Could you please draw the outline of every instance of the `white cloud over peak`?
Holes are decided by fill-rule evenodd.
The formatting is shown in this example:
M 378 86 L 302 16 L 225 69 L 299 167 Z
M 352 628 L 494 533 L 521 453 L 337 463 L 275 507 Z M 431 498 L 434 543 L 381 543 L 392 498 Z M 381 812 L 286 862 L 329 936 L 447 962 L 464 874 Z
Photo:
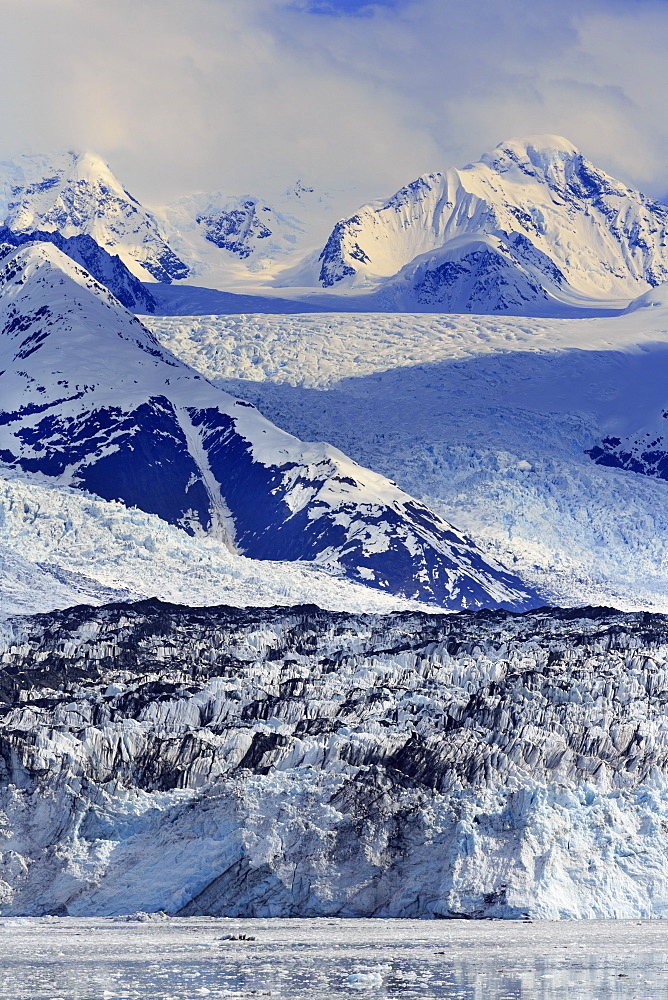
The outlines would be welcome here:
M 0 0 L 2 14 L 0 107 L 3 123 L 0 156 L 75 147 L 95 148 L 140 199 L 158 202 L 195 189 L 271 195 L 298 177 L 327 189 L 342 189 L 342 211 L 352 210 L 357 200 L 386 195 L 421 172 L 466 163 L 510 135 L 538 132 L 564 133 L 600 165 L 657 195 L 667 191 L 668 113 L 664 107 L 668 5 L 658 0 L 565 2 L 558 7 L 546 0 L 375 0 L 113 0 Z

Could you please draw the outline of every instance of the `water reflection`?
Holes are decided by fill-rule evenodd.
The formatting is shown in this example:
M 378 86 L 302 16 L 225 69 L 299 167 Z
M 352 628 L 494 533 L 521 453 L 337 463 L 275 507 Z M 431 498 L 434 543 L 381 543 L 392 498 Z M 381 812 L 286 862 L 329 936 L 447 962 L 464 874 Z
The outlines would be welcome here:
M 333 1000 L 363 996 L 409 1000 L 661 1000 L 668 997 L 668 926 L 660 922 L 503 923 L 395 921 L 182 919 L 147 922 L 45 918 L 27 921 L 0 920 L 0 1000 L 203 1000 L 230 997 L 272 996 L 294 1000 Z M 256 940 L 234 940 L 243 934 Z

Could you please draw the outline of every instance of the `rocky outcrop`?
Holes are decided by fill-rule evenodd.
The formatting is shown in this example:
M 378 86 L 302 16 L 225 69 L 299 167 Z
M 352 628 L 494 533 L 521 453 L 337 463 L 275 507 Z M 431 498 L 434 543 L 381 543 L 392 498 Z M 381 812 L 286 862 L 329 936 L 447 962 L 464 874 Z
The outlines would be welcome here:
M 0 633 L 0 910 L 4 913 L 114 914 L 141 909 L 185 914 L 488 917 L 666 916 L 668 815 L 664 799 L 668 761 L 668 618 L 592 609 L 527 613 L 484 612 L 436 616 L 408 613 L 385 616 L 329 613 L 308 605 L 291 609 L 187 609 L 145 601 L 9 620 Z

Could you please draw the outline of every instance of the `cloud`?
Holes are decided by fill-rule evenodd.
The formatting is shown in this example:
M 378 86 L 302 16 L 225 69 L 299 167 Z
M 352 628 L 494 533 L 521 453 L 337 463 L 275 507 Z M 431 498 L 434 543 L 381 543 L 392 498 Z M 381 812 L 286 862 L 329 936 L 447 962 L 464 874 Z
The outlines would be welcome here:
M 565 0 L 559 7 L 545 0 L 283 0 L 29 0 L 0 0 L 2 14 L 0 108 L 3 122 L 0 155 L 78 147 L 97 149 L 138 198 L 156 203 L 195 189 L 271 195 L 299 177 L 322 188 L 341 190 L 341 211 L 351 211 L 361 199 L 386 195 L 424 171 L 464 164 L 508 136 L 540 131 L 565 134 L 601 165 L 657 194 L 667 190 L 668 113 L 664 105 L 668 4 L 654 0 Z

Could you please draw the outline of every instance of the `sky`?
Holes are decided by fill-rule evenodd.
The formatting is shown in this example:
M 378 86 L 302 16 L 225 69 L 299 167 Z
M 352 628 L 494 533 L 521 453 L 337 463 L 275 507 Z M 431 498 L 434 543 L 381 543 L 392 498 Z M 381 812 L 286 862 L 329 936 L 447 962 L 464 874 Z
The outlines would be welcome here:
M 138 0 L 0 0 L 2 77 L 0 84 L 0 158 L 74 148 L 91 149 L 103 155 L 121 181 L 144 203 L 158 205 L 195 190 L 271 197 L 298 179 L 341 198 L 350 212 L 366 199 L 385 197 L 423 172 L 465 165 L 508 137 L 537 133 L 564 134 L 601 168 L 659 198 L 668 195 L 668 59 L 668 0 L 439 0 Z

